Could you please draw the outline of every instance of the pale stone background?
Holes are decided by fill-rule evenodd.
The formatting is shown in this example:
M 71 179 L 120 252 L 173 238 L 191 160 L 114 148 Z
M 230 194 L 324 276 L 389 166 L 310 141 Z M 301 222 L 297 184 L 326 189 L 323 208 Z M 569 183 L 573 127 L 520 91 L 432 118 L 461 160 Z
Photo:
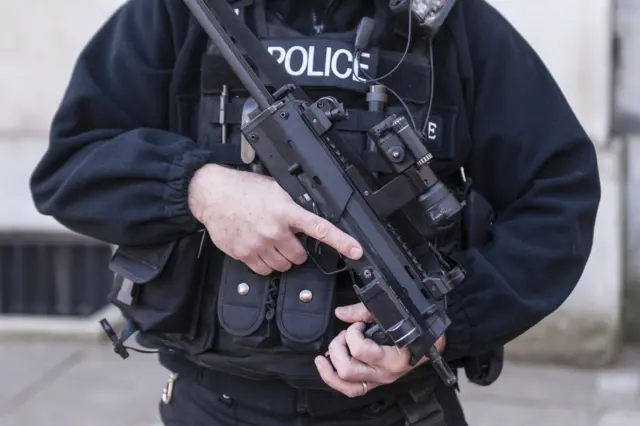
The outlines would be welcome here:
M 639 49 L 640 35 L 637 24 L 640 13 L 637 0 L 618 0 L 616 7 L 612 0 L 491 0 L 514 24 L 540 53 L 561 86 L 578 116 L 598 147 L 603 191 L 593 255 L 578 288 L 562 308 L 509 347 L 510 356 L 535 360 L 550 360 L 586 365 L 604 365 L 615 359 L 623 331 L 623 304 L 624 282 L 640 282 L 640 268 L 635 260 L 640 256 L 640 246 L 634 242 L 639 222 L 632 213 L 640 204 L 633 190 L 640 182 L 640 173 L 622 160 L 640 157 L 640 150 L 632 137 L 621 134 L 625 127 L 615 127 L 619 132 L 614 134 L 612 126 L 623 110 L 627 113 L 626 128 L 634 124 L 634 117 L 640 117 Z M 68 80 L 71 67 L 79 51 L 102 22 L 122 2 L 114 0 L 34 0 L 27 2 L 4 0 L 0 5 L 0 230 L 20 230 L 51 232 L 67 232 L 49 218 L 40 216 L 33 208 L 28 189 L 28 176 L 46 146 L 48 126 Z M 619 29 L 622 47 L 618 65 L 614 59 L 615 11 L 622 11 Z M 640 320 L 632 321 L 633 315 L 625 315 L 627 329 L 637 328 Z M 629 294 L 640 285 L 626 287 Z M 625 194 L 627 178 L 631 184 Z
M 619 67 L 617 74 L 617 82 L 615 95 L 617 110 L 614 126 L 615 131 L 623 135 L 626 147 L 624 156 L 627 175 L 625 191 L 626 201 L 626 214 L 625 223 L 627 228 L 625 245 L 626 255 L 626 282 L 623 318 L 627 338 L 640 342 L 640 220 L 637 213 L 640 208 L 640 152 L 640 24 L 640 0 L 618 0 L 617 13 L 620 42 Z

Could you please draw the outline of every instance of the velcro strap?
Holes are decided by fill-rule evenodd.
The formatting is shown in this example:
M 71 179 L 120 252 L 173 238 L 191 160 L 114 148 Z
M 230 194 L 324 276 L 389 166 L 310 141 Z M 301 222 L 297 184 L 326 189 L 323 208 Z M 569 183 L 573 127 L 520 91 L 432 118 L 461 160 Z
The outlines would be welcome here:
M 232 166 L 241 166 L 246 164 L 241 160 L 240 151 L 240 145 L 234 144 L 213 144 L 207 148 L 212 151 L 213 160 L 216 164 L 220 164 Z
M 335 124 L 335 129 L 345 131 L 356 131 L 367 132 L 382 121 L 385 117 L 384 113 L 364 110 L 356 110 L 348 109 L 348 119 L 339 121 Z
M 351 109 L 348 109 L 348 119 L 339 121 L 335 125 L 335 129 L 343 131 L 366 132 L 378 124 L 385 118 L 385 114 L 381 112 Z M 242 112 L 245 99 L 234 99 L 226 104 L 225 115 L 225 123 L 236 125 L 241 124 L 242 120 Z M 220 118 L 220 99 L 212 99 L 211 103 L 213 110 L 211 116 L 211 124 L 222 124 Z
M 428 99 L 431 69 L 428 65 L 428 60 L 421 54 L 407 54 L 402 63 L 393 73 L 384 79 L 383 83 L 393 89 L 399 97 L 408 102 L 420 104 L 426 104 Z M 206 95 L 217 94 L 221 92 L 223 84 L 227 85 L 231 93 L 245 93 L 246 90 L 225 60 L 217 54 L 208 53 L 203 56 L 202 65 L 202 78 L 201 85 L 202 93 Z M 340 89 L 365 94 L 369 89 L 369 84 L 350 85 L 343 87 L 337 84 L 337 78 L 331 78 L 300 76 L 293 76 L 293 81 L 304 89 L 325 88 Z M 378 70 L 373 77 L 386 75 L 397 66 L 403 55 L 396 52 L 381 52 L 378 63 Z M 390 95 L 390 101 L 395 102 L 394 98 Z

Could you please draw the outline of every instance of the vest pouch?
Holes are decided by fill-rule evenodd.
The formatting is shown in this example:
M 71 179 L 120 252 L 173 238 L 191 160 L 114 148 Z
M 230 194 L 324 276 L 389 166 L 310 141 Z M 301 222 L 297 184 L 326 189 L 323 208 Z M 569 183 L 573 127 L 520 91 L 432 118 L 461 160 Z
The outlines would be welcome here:
M 336 288 L 336 274 L 326 275 L 313 260 L 310 259 L 302 265 L 297 266 L 283 274 L 280 282 L 277 306 L 277 322 L 281 335 L 282 344 L 295 352 L 302 353 L 318 353 L 334 336 L 333 324 Z M 324 250 L 320 260 L 325 271 L 330 272 L 336 269 L 339 259 L 338 254 L 332 250 Z
M 122 311 L 123 315 L 134 323 L 141 333 L 160 341 L 165 345 L 196 354 L 211 347 L 215 333 L 215 321 L 203 314 L 215 308 L 215 302 L 211 302 L 206 295 L 207 272 L 212 260 L 212 245 L 207 238 L 203 244 L 202 233 L 196 233 L 170 243 L 156 246 L 121 246 L 115 252 L 110 263 L 110 268 L 116 275 L 116 286 L 111 294 L 110 301 Z
M 221 328 L 231 336 L 231 344 L 249 348 L 266 348 L 276 346 L 279 342 L 279 336 L 275 321 L 275 315 L 278 279 L 277 273 L 266 277 L 253 273 L 245 264 L 226 255 L 223 265 L 218 301 L 218 318 Z M 221 332 L 220 339 L 225 339 Z

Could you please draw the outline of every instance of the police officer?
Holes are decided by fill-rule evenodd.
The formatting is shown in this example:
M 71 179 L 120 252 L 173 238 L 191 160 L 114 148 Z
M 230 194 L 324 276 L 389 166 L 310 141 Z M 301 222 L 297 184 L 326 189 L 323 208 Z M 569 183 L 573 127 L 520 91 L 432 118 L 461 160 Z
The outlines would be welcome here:
M 272 178 L 250 170 L 239 127 L 251 105 L 248 95 L 181 0 L 129 0 L 105 23 L 80 54 L 63 101 L 53 121 L 49 148 L 32 176 L 31 187 L 37 209 L 74 231 L 119 246 L 110 265 L 118 277 L 111 301 L 120 308 L 143 346 L 157 350 L 161 364 L 172 372 L 161 401 L 161 415 L 166 425 L 296 424 L 315 425 L 466 425 L 454 388 L 444 387 L 426 360 L 411 368 L 406 351 L 376 344 L 362 335 L 370 314 L 355 299 L 348 274 L 323 275 L 318 268 L 339 267 L 339 254 L 355 259 L 362 255 L 360 243 L 323 219 L 300 208 Z M 348 106 L 350 119 L 337 126 L 355 153 L 367 159 L 367 130 L 391 112 L 410 112 L 434 157 L 433 168 L 451 188 L 461 188 L 468 203 L 462 227 L 447 240 L 468 274 L 446 301 L 452 324 L 437 345 L 448 362 L 475 383 L 488 385 L 499 375 L 502 347 L 558 308 L 578 283 L 591 249 L 600 189 L 595 149 L 541 60 L 510 24 L 483 0 L 457 1 L 435 37 L 406 31 L 406 21 L 391 11 L 388 0 L 313 1 L 251 0 L 231 2 L 245 22 L 297 83 L 313 97 L 332 93 Z M 364 16 L 374 18 L 377 27 L 360 56 L 353 55 L 354 31 Z M 384 112 L 370 110 L 366 95 L 373 90 L 384 92 Z M 385 174 L 371 161 L 372 172 Z

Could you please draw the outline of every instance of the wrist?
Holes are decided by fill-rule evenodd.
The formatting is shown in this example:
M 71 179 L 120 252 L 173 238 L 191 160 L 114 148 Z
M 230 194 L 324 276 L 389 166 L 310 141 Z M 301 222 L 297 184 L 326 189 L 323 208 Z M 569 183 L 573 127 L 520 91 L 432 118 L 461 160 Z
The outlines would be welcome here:
M 447 337 L 445 332 L 436 342 L 436 348 L 440 354 L 443 354 L 446 349 L 447 343 Z
M 202 223 L 205 221 L 206 212 L 209 208 L 207 200 L 212 189 L 211 181 L 216 179 L 211 177 L 211 173 L 215 173 L 217 168 L 222 167 L 214 164 L 205 164 L 194 172 L 192 175 L 188 185 L 188 205 L 191 212 L 195 219 Z

